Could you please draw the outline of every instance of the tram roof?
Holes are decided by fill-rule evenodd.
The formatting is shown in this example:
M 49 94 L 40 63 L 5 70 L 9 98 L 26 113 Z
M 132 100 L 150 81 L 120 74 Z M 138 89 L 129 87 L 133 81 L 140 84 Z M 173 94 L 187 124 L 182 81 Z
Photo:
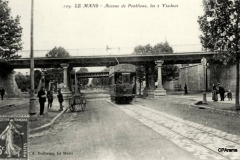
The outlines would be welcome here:
M 118 64 L 118 65 L 110 67 L 109 74 L 110 75 L 116 72 L 117 72 L 124 73 L 122 72 L 132 73 L 136 72 L 136 68 L 135 65 L 129 64 Z

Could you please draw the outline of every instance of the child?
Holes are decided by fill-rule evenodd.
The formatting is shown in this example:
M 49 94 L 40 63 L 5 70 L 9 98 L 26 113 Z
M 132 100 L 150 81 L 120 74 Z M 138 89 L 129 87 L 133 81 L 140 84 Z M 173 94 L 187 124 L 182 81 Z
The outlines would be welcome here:
M 230 89 L 229 89 L 227 93 L 228 100 L 232 100 L 232 93 Z
M 59 112 L 60 111 L 64 110 L 63 109 L 62 103 L 63 101 L 63 96 L 60 89 L 59 91 L 58 89 L 58 95 L 57 95 L 60 106 Z

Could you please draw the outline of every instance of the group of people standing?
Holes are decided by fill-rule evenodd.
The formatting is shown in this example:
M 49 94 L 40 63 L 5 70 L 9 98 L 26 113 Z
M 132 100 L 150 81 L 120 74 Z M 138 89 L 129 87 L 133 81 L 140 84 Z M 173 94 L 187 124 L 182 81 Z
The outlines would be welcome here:
M 218 88 L 214 85 L 216 84 L 213 84 L 212 91 L 212 100 L 214 101 L 218 101 L 218 93 L 220 96 L 220 101 L 224 101 L 225 97 L 226 96 L 227 96 L 228 100 L 232 100 L 232 95 L 231 90 L 228 90 L 227 94 L 225 95 L 225 91 L 224 86 L 223 88 L 219 82 L 218 84 Z
M 49 110 L 52 106 L 53 101 L 54 97 L 53 95 L 54 93 L 53 88 L 49 88 L 51 89 L 48 91 L 47 90 L 47 95 L 46 95 L 44 87 L 41 87 L 41 89 L 38 93 L 39 102 L 40 106 L 40 115 L 43 115 L 44 114 L 44 110 L 46 99 L 48 99 L 48 108 Z M 62 111 L 63 110 L 63 106 L 62 104 L 64 100 L 63 101 L 63 96 L 60 89 L 59 91 L 58 89 L 58 93 L 57 97 L 60 105 L 60 107 L 59 111 Z

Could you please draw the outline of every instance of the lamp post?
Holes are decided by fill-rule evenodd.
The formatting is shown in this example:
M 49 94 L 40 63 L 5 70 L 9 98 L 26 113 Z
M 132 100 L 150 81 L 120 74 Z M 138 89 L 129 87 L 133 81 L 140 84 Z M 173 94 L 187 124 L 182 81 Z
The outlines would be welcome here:
M 208 90 L 208 71 L 207 73 L 208 69 L 209 63 L 206 63 L 206 84 L 205 82 L 206 86 L 206 93 Z
M 204 75 L 203 73 L 204 77 L 204 83 L 205 87 L 203 88 L 206 88 L 206 69 L 207 61 L 205 57 L 204 56 L 201 60 L 201 64 L 203 65 L 203 71 Z
M 33 44 L 33 18 L 34 0 L 32 0 L 31 3 L 31 38 L 30 36 L 31 40 L 31 44 L 30 59 L 30 73 L 31 83 L 30 100 L 30 105 L 29 110 L 30 120 L 37 120 L 36 115 L 35 101 L 34 94 L 34 61 Z
M 204 79 L 204 83 L 202 83 L 206 86 L 204 87 L 206 90 L 207 92 L 207 86 L 206 81 L 207 83 L 206 78 L 206 72 L 205 74 L 206 70 L 207 61 L 205 57 L 204 56 L 201 60 L 201 64 L 203 65 L 203 71 Z M 203 104 L 206 104 L 207 103 L 206 96 L 206 92 L 204 92 L 203 95 Z

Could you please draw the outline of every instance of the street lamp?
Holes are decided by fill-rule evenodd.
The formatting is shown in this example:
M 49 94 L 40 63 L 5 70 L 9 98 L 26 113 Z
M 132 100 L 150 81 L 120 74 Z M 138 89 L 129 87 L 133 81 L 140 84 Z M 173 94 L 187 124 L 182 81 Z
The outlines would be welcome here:
M 205 74 L 206 70 L 207 61 L 205 57 L 204 56 L 201 60 L 201 64 L 203 65 L 203 71 L 204 79 L 204 83 L 206 91 L 207 91 L 206 77 L 206 72 Z M 207 103 L 206 96 L 206 92 L 204 92 L 203 95 L 203 104 L 206 104 Z
M 203 71 L 204 75 L 203 73 L 204 77 L 204 80 L 205 88 L 207 88 L 206 85 L 207 87 L 206 82 L 206 72 L 205 74 L 206 70 L 207 61 L 205 57 L 204 56 L 201 60 L 201 64 L 203 65 Z

